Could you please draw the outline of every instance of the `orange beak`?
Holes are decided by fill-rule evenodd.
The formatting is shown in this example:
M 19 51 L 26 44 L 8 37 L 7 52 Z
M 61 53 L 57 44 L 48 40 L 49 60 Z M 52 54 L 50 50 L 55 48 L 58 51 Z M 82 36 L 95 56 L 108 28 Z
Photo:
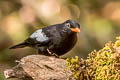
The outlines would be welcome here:
M 74 32 L 80 32 L 80 29 L 78 28 L 72 28 L 70 29 Z

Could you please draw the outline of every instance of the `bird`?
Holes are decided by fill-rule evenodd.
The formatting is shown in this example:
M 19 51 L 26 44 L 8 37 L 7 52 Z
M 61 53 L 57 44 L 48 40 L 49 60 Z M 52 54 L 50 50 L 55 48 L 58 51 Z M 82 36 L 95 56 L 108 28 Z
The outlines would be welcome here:
M 72 49 L 75 45 L 77 41 L 77 33 L 81 32 L 80 31 L 80 24 L 77 22 L 73 20 L 69 19 L 70 20 L 66 20 L 65 22 L 52 25 L 42 28 L 39 29 L 34 32 L 25 40 L 23 42 L 13 46 L 8 49 L 12 49 L 21 48 L 27 47 L 31 47 L 37 49 L 38 53 L 38 54 L 50 56 L 54 56 L 58 57 L 65 54 L 66 53 Z

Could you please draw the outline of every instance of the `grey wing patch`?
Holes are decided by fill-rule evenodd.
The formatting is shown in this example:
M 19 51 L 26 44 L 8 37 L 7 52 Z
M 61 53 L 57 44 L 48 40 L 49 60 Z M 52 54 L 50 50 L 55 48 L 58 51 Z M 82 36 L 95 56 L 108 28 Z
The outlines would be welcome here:
M 31 35 L 30 38 L 36 39 L 38 41 L 42 42 L 48 40 L 48 38 L 42 31 L 42 29 L 41 29 L 39 30 L 38 30 Z

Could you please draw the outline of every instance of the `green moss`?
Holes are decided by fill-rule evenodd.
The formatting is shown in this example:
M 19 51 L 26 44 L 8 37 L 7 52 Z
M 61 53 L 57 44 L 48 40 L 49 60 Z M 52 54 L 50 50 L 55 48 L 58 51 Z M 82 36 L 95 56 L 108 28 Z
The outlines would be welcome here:
M 67 69 L 70 69 L 73 73 L 74 78 L 76 79 L 80 78 L 79 77 L 80 72 L 76 70 L 80 67 L 79 65 L 79 61 L 78 56 L 75 56 L 75 58 L 68 58 L 66 59 Z
M 67 65 L 67 69 L 70 69 L 72 71 L 73 75 L 76 80 L 85 80 L 83 79 L 92 80 L 120 80 L 120 37 L 115 38 L 117 39 L 115 43 L 111 42 L 111 41 L 106 44 L 104 48 L 98 51 L 95 50 L 91 52 L 88 56 L 86 60 L 79 60 L 78 57 L 72 58 L 68 58 L 66 61 Z

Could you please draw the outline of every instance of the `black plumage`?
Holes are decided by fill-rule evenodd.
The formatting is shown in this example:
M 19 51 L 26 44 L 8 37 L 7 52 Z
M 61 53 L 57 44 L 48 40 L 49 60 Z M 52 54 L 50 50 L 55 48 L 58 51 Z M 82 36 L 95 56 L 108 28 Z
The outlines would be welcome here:
M 76 22 L 72 20 L 68 20 L 64 22 L 64 23 L 52 25 L 44 28 L 42 28 L 38 30 L 31 35 L 30 36 L 29 38 L 24 41 L 24 42 L 14 46 L 9 49 L 12 49 L 21 48 L 29 46 L 30 47 L 36 48 L 37 49 L 39 54 L 48 55 L 57 55 L 59 56 L 64 54 L 73 48 L 77 41 L 77 32 L 80 32 L 80 27 L 79 23 Z

